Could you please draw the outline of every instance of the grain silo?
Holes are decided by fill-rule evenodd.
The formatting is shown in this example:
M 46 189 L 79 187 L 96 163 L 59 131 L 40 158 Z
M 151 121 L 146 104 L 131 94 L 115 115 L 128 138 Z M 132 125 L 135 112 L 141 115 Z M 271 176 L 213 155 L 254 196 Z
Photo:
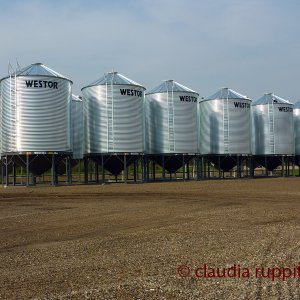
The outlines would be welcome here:
M 255 157 L 256 162 L 266 168 L 267 170 L 272 171 L 281 164 L 284 166 L 285 158 L 288 158 L 294 155 L 295 151 L 294 146 L 294 135 L 293 112 L 293 107 L 292 103 L 277 96 L 272 93 L 266 93 L 259 99 L 252 103 L 251 109 L 252 117 L 252 153 Z
M 70 131 L 70 101 L 72 81 L 60 74 L 40 63 L 34 63 L 13 73 L 5 77 L 1 80 L 2 108 L 1 116 L 2 130 L 2 156 L 5 156 L 6 165 L 11 161 L 26 168 L 28 174 L 29 171 L 36 175 L 40 175 L 50 168 L 54 170 L 59 161 L 68 156 L 71 150 Z M 56 174 L 53 172 L 52 184 L 54 183 Z
M 208 161 L 213 163 L 219 170 L 228 171 L 238 166 L 251 155 L 251 136 L 250 131 L 251 127 L 250 122 L 250 108 L 251 100 L 247 97 L 229 88 L 222 88 L 211 96 L 203 100 L 199 104 L 199 151 L 201 156 L 205 157 Z
M 123 170 L 125 174 L 125 182 L 127 179 L 127 166 L 135 162 L 143 152 L 144 125 L 143 122 L 143 105 L 145 88 L 141 85 L 116 72 L 109 72 L 96 81 L 83 88 L 82 87 L 84 119 L 85 141 L 85 154 L 87 158 L 90 158 L 102 166 L 112 174 L 116 176 Z
M 190 159 L 194 157 L 197 152 L 197 105 L 198 93 L 183 85 L 172 80 L 166 80 L 145 94 L 145 151 L 151 159 L 158 163 L 169 172 L 173 173 L 186 164 Z

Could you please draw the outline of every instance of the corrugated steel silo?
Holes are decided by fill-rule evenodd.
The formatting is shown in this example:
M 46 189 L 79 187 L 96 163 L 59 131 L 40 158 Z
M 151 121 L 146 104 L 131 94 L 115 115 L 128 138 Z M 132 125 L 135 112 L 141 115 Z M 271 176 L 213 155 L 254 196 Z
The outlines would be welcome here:
M 170 172 L 174 172 L 182 166 L 182 157 L 175 155 L 182 154 L 193 155 L 197 153 L 197 105 L 198 93 L 183 85 L 172 80 L 166 80 L 156 87 L 146 93 L 145 100 L 145 152 L 153 156 L 154 160 L 161 164 L 163 155 L 165 159 L 165 168 Z
M 84 146 L 84 141 L 83 120 L 83 101 L 78 96 L 72 95 L 71 100 L 71 118 L 72 136 L 71 141 L 72 139 L 72 158 L 75 159 L 81 159 L 83 158 Z
M 242 156 L 251 154 L 251 139 L 250 108 L 251 100 L 247 97 L 229 88 L 222 88 L 211 96 L 205 99 L 199 103 L 199 144 L 199 151 L 201 155 L 208 155 L 210 160 L 219 168 L 227 172 L 237 164 L 233 156 Z M 222 157 L 220 162 L 220 156 Z
M 99 79 L 86 87 L 82 88 L 84 116 L 85 140 L 85 153 L 96 161 L 100 163 L 100 155 L 106 155 L 104 167 L 114 174 L 120 173 L 123 169 L 123 164 L 117 155 L 127 153 L 128 155 L 142 153 L 143 149 L 144 126 L 143 121 L 143 105 L 145 88 L 141 85 L 116 72 L 109 72 Z M 127 161 L 132 161 L 129 156 Z M 117 154 L 112 157 L 111 154 Z
M 294 135 L 293 112 L 293 105 L 292 103 L 277 96 L 272 93 L 266 93 L 264 96 L 252 103 L 251 109 L 252 117 L 252 154 L 255 155 L 258 161 L 269 170 L 272 170 L 280 164 L 280 156 L 285 155 L 294 155 L 295 151 L 294 146 Z M 269 161 L 266 167 L 264 156 L 268 156 L 273 159 Z
M 1 80 L 2 100 L 2 153 L 22 153 L 67 152 L 71 152 L 70 129 L 70 101 L 72 81 L 60 74 L 40 63 L 34 63 L 6 77 Z M 43 166 L 36 158 L 35 163 L 30 163 L 30 168 L 33 173 L 39 174 L 50 166 L 45 163 Z

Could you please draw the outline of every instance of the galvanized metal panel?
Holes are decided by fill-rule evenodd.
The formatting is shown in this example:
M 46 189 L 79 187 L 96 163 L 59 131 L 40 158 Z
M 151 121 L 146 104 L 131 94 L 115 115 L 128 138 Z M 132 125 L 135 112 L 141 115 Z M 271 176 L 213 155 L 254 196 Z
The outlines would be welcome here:
M 250 108 L 251 100 L 244 97 L 233 98 L 205 100 L 199 103 L 199 116 L 200 120 L 199 125 L 199 152 L 202 154 L 251 154 L 251 136 L 250 131 L 251 127 L 250 122 Z
M 197 153 L 197 103 L 198 93 L 187 91 L 176 91 L 172 90 L 172 86 L 166 90 L 168 92 L 161 92 L 146 94 L 145 101 L 145 152 L 151 154 L 184 153 Z
M 295 155 L 300 155 L 300 101 L 296 103 L 295 102 L 293 109 L 294 129 L 295 147 Z
M 2 91 L 2 152 L 42 151 L 71 151 L 70 138 L 70 109 L 71 81 L 57 77 L 43 76 L 12 76 L 6 78 L 1 81 Z
M 143 152 L 143 140 L 144 134 L 143 113 L 144 87 L 135 85 L 116 84 L 110 83 L 102 84 L 93 86 L 89 86 L 82 89 L 84 113 L 85 149 L 85 153 L 129 153 L 139 153 Z
M 293 112 L 293 107 L 291 103 L 277 103 L 271 102 L 271 103 L 255 105 L 251 107 L 252 121 L 252 155 L 292 155 L 295 153 L 294 144 L 294 135 Z
M 84 146 L 84 140 L 83 119 L 83 101 L 79 98 L 74 95 L 72 95 L 71 100 L 71 125 L 72 129 L 71 130 L 72 134 L 71 138 L 72 142 L 72 150 L 73 156 L 72 154 L 73 159 L 81 159 L 83 158 Z

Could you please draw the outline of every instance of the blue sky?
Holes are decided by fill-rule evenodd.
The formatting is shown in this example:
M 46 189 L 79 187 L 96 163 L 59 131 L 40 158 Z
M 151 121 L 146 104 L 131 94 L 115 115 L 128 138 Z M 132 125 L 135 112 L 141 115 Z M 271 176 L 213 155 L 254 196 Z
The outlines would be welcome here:
M 15 1 L 0 0 L 0 77 L 6 76 L 8 61 L 15 65 L 16 57 L 22 67 L 34 62 L 40 62 L 74 80 L 73 90 L 75 94 L 79 94 L 82 87 L 96 80 L 106 72 L 114 70 L 144 85 L 147 89 L 151 89 L 165 79 L 173 79 L 195 90 L 204 97 L 211 95 L 220 87 L 227 86 L 255 100 L 266 92 L 273 92 L 279 96 L 294 102 L 300 99 L 299 83 L 300 59 L 300 0 L 198 0 L 152 0 L 68 1 L 64 0 L 35 1 L 31 0 Z

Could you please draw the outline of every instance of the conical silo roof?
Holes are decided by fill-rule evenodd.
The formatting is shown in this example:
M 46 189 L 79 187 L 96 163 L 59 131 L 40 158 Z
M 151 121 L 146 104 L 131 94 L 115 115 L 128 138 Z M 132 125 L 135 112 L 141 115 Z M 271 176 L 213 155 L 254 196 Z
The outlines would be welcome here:
M 173 80 L 167 80 L 165 81 L 164 81 L 156 87 L 155 87 L 145 94 L 163 93 L 168 92 L 189 92 L 198 94 L 198 93 L 191 89 Z
M 280 104 L 293 104 L 287 100 L 284 100 L 284 99 L 277 96 L 272 93 L 266 93 L 260 98 L 252 103 L 253 106 L 256 105 L 273 104 L 271 103 Z
M 249 99 L 248 97 L 237 92 L 229 88 L 224 87 L 220 89 L 217 92 L 210 96 L 204 99 L 203 101 L 209 100 L 222 99 Z
M 106 73 L 100 78 L 88 85 L 83 88 L 100 85 L 112 84 L 117 85 L 131 85 L 143 87 L 142 85 L 124 76 L 117 72 L 109 72 L 107 73 Z
M 30 65 L 19 70 L 18 70 L 12 74 L 10 76 L 44 76 L 56 77 L 66 79 L 72 82 L 70 79 L 63 75 L 53 70 L 46 66 L 41 63 L 34 63 Z M 10 77 L 8 76 L 6 76 L 5 78 Z

